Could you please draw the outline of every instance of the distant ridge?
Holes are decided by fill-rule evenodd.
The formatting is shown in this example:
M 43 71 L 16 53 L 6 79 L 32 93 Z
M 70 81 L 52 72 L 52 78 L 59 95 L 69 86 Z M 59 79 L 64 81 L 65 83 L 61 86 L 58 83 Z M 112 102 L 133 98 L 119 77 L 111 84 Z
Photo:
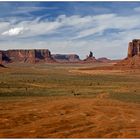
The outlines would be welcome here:
M 52 54 L 52 57 L 58 62 L 80 62 L 81 61 L 78 55 L 76 54 Z
M 33 64 L 38 63 L 78 63 L 82 64 L 87 63 L 103 62 L 108 62 L 109 60 L 110 59 L 104 58 L 100 58 L 100 60 L 99 60 L 94 57 L 92 52 L 90 52 L 86 59 L 81 60 L 79 56 L 76 54 L 51 54 L 51 52 L 47 49 L 16 49 L 12 49 L 14 50 L 9 50 L 3 51 L 5 50 L 0 50 L 0 64 L 11 63 L 29 63 Z
M 51 63 L 56 61 L 52 58 L 51 53 L 48 49 L 31 49 L 29 50 L 12 50 L 2 51 L 1 49 L 0 54 L 0 59 L 1 65 L 3 62 L 6 63 L 18 62 L 29 63 L 45 62 L 49 62 Z

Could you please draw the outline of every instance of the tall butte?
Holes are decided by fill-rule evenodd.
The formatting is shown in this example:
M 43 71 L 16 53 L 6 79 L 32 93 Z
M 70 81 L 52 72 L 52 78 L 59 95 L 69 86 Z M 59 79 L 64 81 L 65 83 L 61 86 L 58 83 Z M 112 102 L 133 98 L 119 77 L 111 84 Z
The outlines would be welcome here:
M 131 68 L 140 68 L 140 39 L 134 39 L 134 41 L 133 39 L 131 43 L 130 41 L 128 45 L 128 50 L 127 57 L 123 60 L 117 63 L 116 66 L 121 66 Z
M 84 63 L 92 63 L 97 62 L 96 58 L 93 56 L 93 52 L 90 51 L 90 52 L 86 59 L 83 60 Z
M 131 58 L 135 56 L 140 56 L 140 39 L 136 39 L 132 40 L 132 42 L 129 42 L 128 49 L 128 58 Z

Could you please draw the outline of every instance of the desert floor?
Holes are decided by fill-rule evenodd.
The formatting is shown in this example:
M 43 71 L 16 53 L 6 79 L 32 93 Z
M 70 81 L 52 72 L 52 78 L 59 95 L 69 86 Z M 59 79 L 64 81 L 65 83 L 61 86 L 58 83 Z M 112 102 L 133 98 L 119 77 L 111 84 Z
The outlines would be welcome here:
M 36 65 L 10 64 L 5 68 L 1 68 L 0 71 L 0 138 L 140 138 L 140 74 L 140 70 L 92 70 L 92 67 L 101 66 L 104 64 L 40 64 Z M 111 65 L 110 63 L 105 65 Z

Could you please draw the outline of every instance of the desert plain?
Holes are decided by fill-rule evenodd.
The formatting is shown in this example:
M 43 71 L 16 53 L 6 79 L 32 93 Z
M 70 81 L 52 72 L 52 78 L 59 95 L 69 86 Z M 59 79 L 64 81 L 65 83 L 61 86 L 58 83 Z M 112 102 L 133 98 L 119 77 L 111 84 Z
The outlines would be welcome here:
M 93 69 L 97 67 L 114 65 L 114 63 L 105 63 L 83 64 L 31 64 L 22 64 L 12 63 L 6 65 L 6 68 L 0 68 L 0 138 L 140 138 L 140 74 L 140 70 L 136 69 L 104 70 Z

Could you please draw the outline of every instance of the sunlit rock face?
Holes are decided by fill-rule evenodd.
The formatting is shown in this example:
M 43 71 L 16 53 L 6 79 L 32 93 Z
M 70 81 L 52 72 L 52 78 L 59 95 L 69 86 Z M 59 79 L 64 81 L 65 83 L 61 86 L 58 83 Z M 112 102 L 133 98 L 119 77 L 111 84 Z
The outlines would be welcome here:
M 139 70 L 140 66 L 140 39 L 136 39 L 132 40 L 132 42 L 129 42 L 128 45 L 128 50 L 127 57 L 123 60 L 117 63 L 116 66 L 125 67 L 134 68 L 138 68 Z
M 76 54 L 53 54 L 52 57 L 58 62 L 79 62 L 80 60 L 79 56 Z
M 136 39 L 132 40 L 132 42 L 129 42 L 128 49 L 128 57 L 132 57 L 136 55 L 140 56 L 140 39 Z
M 82 60 L 87 63 L 97 62 L 98 60 L 94 57 L 92 52 L 90 50 L 90 52 L 86 59 Z
M 2 64 L 2 51 L 0 51 L 0 64 Z
M 6 63 L 11 62 L 11 63 L 14 62 L 19 62 L 30 63 L 45 62 L 54 62 L 56 61 L 52 58 L 51 53 L 48 49 L 32 49 L 30 50 L 14 50 L 0 51 L 0 60 L 1 64 L 3 62 L 8 62 Z

